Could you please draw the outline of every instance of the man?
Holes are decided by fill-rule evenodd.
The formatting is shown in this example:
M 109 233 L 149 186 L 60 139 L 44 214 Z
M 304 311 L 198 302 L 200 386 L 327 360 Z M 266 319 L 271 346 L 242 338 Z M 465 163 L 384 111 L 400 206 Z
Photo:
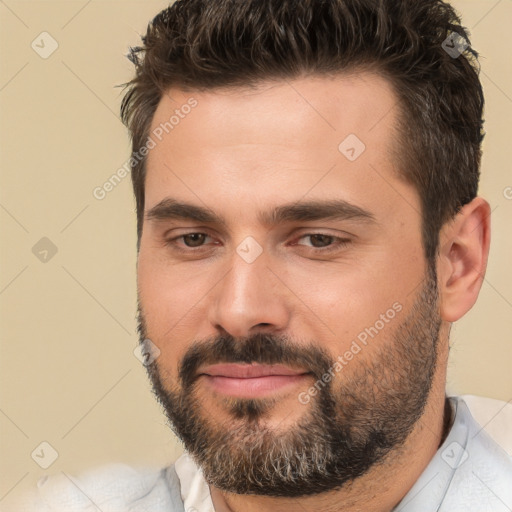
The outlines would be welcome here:
M 481 152 L 483 99 L 474 50 L 452 7 L 438 0 L 179 0 L 152 20 L 140 48 L 131 49 L 137 75 L 128 85 L 121 112 L 133 142 L 132 175 L 138 213 L 138 272 L 139 334 L 154 392 L 187 452 L 159 475 L 117 474 L 90 475 L 77 499 L 63 498 L 73 492 L 63 487 L 48 507 L 73 503 L 76 511 L 94 504 L 102 510 L 205 511 L 455 511 L 512 510 L 512 459 L 475 421 L 462 397 L 446 397 L 445 389 L 450 327 L 475 304 L 485 272 L 490 240 L 490 206 L 477 193 Z

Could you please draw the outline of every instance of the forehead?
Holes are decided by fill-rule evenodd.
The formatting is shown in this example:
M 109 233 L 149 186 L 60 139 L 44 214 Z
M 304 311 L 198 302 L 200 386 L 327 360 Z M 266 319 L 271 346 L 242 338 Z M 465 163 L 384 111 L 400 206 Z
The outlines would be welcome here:
M 254 144 L 267 143 L 272 140 L 277 144 L 281 142 L 302 142 L 295 137 L 303 135 L 308 139 L 329 133 L 337 138 L 346 133 L 355 133 L 368 140 L 377 138 L 388 129 L 393 120 L 393 115 L 390 111 L 398 102 L 390 82 L 376 73 L 361 72 L 331 77 L 312 76 L 292 80 L 264 81 L 251 88 L 221 88 L 205 91 L 185 91 L 178 88 L 170 88 L 162 97 L 152 121 L 151 130 L 156 130 L 160 126 L 164 128 L 163 138 L 171 131 L 175 142 L 180 142 L 180 133 L 184 138 L 188 135 L 187 128 L 193 128 L 198 136 L 197 123 L 184 123 L 188 117 L 207 123 L 196 144 L 218 144 L 220 135 L 224 144 L 245 142 Z M 166 131 L 165 126 L 174 115 L 180 119 L 171 120 L 172 128 Z M 187 104 L 191 103 L 192 97 L 198 104 L 189 110 Z
M 296 200 L 308 193 L 312 198 L 327 197 L 334 198 L 357 195 L 365 202 L 373 202 L 376 194 L 387 198 L 377 181 L 396 179 L 392 158 L 395 141 L 398 100 L 389 81 L 373 73 L 360 73 L 333 77 L 313 77 L 260 83 L 256 89 L 245 88 L 217 89 L 206 91 L 188 91 L 172 88 L 162 97 L 152 121 L 150 136 L 156 143 L 148 154 L 146 184 L 146 210 L 169 195 L 179 199 L 213 205 L 236 204 L 244 210 L 244 201 L 250 200 L 259 209 L 271 203 Z

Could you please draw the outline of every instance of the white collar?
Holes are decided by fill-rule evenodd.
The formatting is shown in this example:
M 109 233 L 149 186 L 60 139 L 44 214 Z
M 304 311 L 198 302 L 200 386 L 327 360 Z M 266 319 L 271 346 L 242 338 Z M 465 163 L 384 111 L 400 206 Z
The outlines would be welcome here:
M 214 506 L 211 498 L 209 486 L 204 478 L 202 471 L 195 463 L 188 453 L 186 452 L 175 461 L 174 467 L 180 481 L 181 496 L 184 503 L 184 507 L 185 511 L 196 512 L 215 512 Z

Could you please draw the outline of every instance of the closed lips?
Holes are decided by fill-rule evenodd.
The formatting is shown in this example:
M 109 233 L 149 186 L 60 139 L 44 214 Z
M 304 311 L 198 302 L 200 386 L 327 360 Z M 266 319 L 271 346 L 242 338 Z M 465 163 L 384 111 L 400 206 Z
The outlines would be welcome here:
M 229 364 L 218 364 L 205 367 L 199 371 L 199 375 L 206 375 L 219 377 L 240 378 L 246 379 L 273 376 L 295 376 L 307 374 L 307 371 L 301 369 L 297 370 L 283 365 L 251 365 Z

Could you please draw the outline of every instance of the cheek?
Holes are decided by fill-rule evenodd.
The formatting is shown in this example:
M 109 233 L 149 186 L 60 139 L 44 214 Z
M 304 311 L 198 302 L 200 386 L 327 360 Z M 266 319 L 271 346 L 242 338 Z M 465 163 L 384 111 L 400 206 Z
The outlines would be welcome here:
M 287 272 L 287 282 L 292 283 L 294 293 L 300 300 L 300 305 L 295 314 L 293 333 L 302 335 L 325 348 L 334 359 L 347 353 L 348 360 L 359 358 L 354 352 L 372 353 L 373 347 L 383 343 L 389 343 L 393 338 L 393 333 L 403 318 L 410 302 L 415 296 L 409 292 L 421 281 L 422 271 L 415 265 L 397 267 L 393 258 L 382 252 L 379 257 L 372 258 L 371 264 L 366 265 L 362 263 L 328 268 L 314 272 L 298 272 L 296 275 L 290 267 Z M 356 342 L 360 345 L 361 351 L 352 343 Z
M 172 325 L 197 303 L 202 291 L 198 285 L 198 280 L 201 274 L 176 264 L 172 264 L 166 259 L 165 252 L 160 250 L 141 249 L 138 261 L 137 270 L 138 288 L 141 301 L 146 308 L 147 315 L 154 317 L 154 321 L 164 321 L 168 324 Z
M 194 306 L 200 302 L 201 295 L 199 287 L 190 282 L 189 278 L 177 269 L 163 263 L 159 257 L 140 252 L 137 269 L 137 279 L 140 304 L 144 312 L 148 338 L 152 340 L 161 351 L 160 364 L 168 368 L 174 368 L 187 347 L 187 343 L 194 339 L 194 325 L 198 325 L 193 318 L 195 310 Z

